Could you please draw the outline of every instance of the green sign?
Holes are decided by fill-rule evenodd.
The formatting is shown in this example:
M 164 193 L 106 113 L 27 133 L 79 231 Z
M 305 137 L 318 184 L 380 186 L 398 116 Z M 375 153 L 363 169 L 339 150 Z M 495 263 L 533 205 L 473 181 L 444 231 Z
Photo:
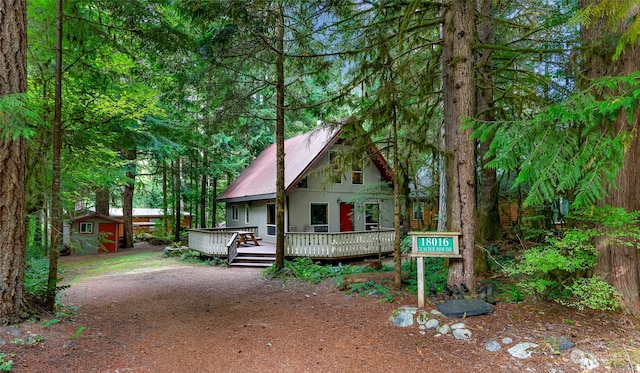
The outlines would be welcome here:
M 448 253 L 454 253 L 454 237 L 417 237 L 417 251 L 420 252 Z
M 412 237 L 412 256 L 433 257 L 445 257 L 460 258 L 459 247 L 458 241 L 461 233 L 455 232 L 408 232 Z

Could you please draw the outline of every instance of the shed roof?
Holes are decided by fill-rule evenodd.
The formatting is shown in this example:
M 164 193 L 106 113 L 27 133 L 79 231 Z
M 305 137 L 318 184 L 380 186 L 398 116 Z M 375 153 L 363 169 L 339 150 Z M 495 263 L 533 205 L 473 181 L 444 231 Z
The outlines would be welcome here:
M 328 127 L 321 127 L 307 133 L 285 140 L 285 193 L 290 193 L 301 179 L 308 173 L 338 140 L 343 132 L 339 129 Z M 272 144 L 265 149 L 227 188 L 216 200 L 223 202 L 236 202 L 275 198 L 276 190 L 276 145 Z M 391 175 L 387 163 L 372 144 L 372 150 L 369 154 L 373 162 L 385 176 Z
M 75 222 L 85 221 L 90 219 L 97 218 L 113 222 L 119 224 L 123 224 L 123 221 L 112 217 L 96 213 L 91 214 L 78 217 L 72 220 Z

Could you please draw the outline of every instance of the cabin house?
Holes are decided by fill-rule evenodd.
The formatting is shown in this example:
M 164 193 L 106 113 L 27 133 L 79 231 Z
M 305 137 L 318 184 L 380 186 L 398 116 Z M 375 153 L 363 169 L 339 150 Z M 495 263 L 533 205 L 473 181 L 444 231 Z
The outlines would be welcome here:
M 71 251 L 74 254 L 80 254 L 111 253 L 118 252 L 121 234 L 119 233 L 123 224 L 121 220 L 107 216 L 95 213 L 88 215 L 75 218 L 72 222 L 70 235 Z
M 328 172 L 336 160 L 350 145 L 340 129 L 322 127 L 285 141 L 285 206 L 284 217 L 287 257 L 304 256 L 319 258 L 337 258 L 370 255 L 381 252 L 386 253 L 393 251 L 393 205 L 392 172 L 384 159 L 373 143 L 361 160 L 341 175 Z M 224 191 L 217 200 L 226 204 L 226 231 L 249 231 L 266 243 L 276 243 L 276 144 L 265 149 Z M 198 242 L 204 242 L 195 236 L 207 230 L 190 230 L 189 246 L 200 251 Z
M 154 232 L 159 227 L 163 227 L 166 219 L 169 223 L 169 234 L 174 224 L 172 211 L 168 212 L 168 216 L 164 216 L 164 210 L 160 208 L 132 208 L 132 216 L 133 234 L 136 236 L 143 232 Z M 187 212 L 182 212 L 180 227 L 185 228 L 189 228 L 191 225 L 191 215 Z M 122 219 L 123 215 L 123 208 L 109 208 L 109 216 L 119 219 Z M 120 236 L 124 236 L 124 226 L 121 226 L 120 231 Z

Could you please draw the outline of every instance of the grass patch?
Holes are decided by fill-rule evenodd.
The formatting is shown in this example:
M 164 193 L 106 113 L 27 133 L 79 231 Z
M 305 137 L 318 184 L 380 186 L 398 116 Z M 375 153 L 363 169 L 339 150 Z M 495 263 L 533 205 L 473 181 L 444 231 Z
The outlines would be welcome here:
M 176 264 L 175 260 L 171 259 L 162 258 L 159 252 L 144 252 L 127 255 L 111 256 L 107 254 L 88 257 L 86 260 L 77 260 L 65 262 L 61 262 L 61 268 L 67 271 L 67 282 L 77 281 L 83 278 L 119 274 L 141 272 L 168 267 L 175 266 Z

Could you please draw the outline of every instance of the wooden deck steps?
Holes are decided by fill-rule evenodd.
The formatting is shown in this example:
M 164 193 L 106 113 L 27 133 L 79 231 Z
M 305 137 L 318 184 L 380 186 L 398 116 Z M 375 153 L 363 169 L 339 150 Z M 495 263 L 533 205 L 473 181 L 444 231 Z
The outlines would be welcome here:
M 253 247 L 239 247 L 237 255 L 229 265 L 231 267 L 269 267 L 275 262 L 276 256 L 274 247 L 255 246 Z

